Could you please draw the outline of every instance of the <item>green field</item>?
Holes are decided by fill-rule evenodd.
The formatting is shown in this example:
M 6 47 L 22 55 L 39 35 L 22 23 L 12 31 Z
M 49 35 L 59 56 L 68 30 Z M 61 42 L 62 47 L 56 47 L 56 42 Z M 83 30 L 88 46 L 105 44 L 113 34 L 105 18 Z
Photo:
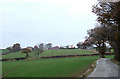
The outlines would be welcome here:
M 40 57 L 54 56 L 68 55 L 76 55 L 85 54 L 89 54 L 96 53 L 91 51 L 86 50 L 74 49 L 56 49 L 54 50 L 45 50 L 42 54 L 41 52 Z M 3 59 L 8 58 L 12 58 L 25 57 L 25 54 L 21 53 L 21 51 L 17 51 L 19 52 L 16 52 L 5 55 L 2 56 Z M 34 58 L 35 57 L 34 52 L 30 53 L 29 52 L 30 58 Z
M 10 61 L 4 62 L 2 63 L 2 67 L 3 71 L 1 72 L 5 73 L 11 70 L 11 69 L 14 69 L 13 71 L 10 72 L 5 75 L 7 77 L 75 77 L 79 76 L 79 74 L 86 70 L 90 65 L 91 64 L 100 57 L 96 56 L 90 56 L 88 57 L 79 57 L 63 58 L 47 59 L 36 60 L 32 60 L 16 61 Z M 14 68 L 17 66 L 19 66 L 15 69 Z
M 2 64 L 2 74 L 7 73 L 5 72 L 9 72 L 3 77 L 77 77 L 83 72 L 90 67 L 90 66 L 95 60 L 99 59 L 99 56 L 89 56 L 87 57 L 77 57 L 61 58 L 44 59 L 36 60 L 29 60 L 13 61 L 3 61 Z M 58 50 L 47 50 L 40 54 L 40 57 L 51 56 L 69 55 L 86 54 L 88 54 L 95 53 L 90 51 L 85 50 L 73 49 L 60 49 Z M 25 57 L 25 54 L 22 54 L 20 50 L 19 52 L 12 53 L 5 55 L 3 55 L 3 58 L 12 58 L 21 57 Z M 31 59 L 33 55 L 34 58 L 34 52 L 33 51 L 31 54 L 30 52 Z M 105 56 L 108 58 L 113 58 L 113 55 L 109 55 L 111 56 Z
M 9 52 L 9 50 L 7 49 L 3 49 L 1 50 L 2 54 Z
M 0 77 L 2 74 L 2 62 L 0 60 Z

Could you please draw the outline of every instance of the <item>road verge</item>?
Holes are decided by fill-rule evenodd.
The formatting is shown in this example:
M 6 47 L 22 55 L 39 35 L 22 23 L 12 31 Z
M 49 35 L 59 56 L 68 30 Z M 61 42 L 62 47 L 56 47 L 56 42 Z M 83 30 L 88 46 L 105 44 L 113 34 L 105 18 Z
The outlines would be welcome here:
M 92 72 L 93 72 L 96 66 L 96 61 L 98 60 L 94 61 L 91 65 L 86 71 L 81 74 L 80 73 L 80 77 L 86 77 Z

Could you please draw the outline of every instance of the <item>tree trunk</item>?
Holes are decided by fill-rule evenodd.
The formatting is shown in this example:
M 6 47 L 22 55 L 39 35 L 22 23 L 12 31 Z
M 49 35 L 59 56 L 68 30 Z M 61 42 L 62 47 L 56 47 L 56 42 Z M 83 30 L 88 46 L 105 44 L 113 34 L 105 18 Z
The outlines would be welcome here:
M 115 54 L 114 58 L 116 61 L 120 61 L 120 47 L 119 49 L 115 49 Z
M 116 40 L 115 53 L 114 59 L 118 61 L 120 61 L 120 24 L 118 27 L 117 36 L 116 34 L 117 39 Z
M 98 47 L 97 45 L 99 56 L 100 54 L 100 59 L 102 57 L 101 52 L 101 43 L 98 43 Z
M 28 58 L 28 53 L 26 53 L 26 58 Z
M 115 50 L 114 52 L 115 54 L 114 58 L 116 61 L 120 61 L 120 39 L 116 44 L 114 51 Z
M 101 52 L 101 46 L 98 46 L 98 51 L 100 55 Z
M 103 41 L 101 53 L 101 57 L 104 58 L 105 58 L 105 54 L 106 48 L 104 41 L 103 39 Z

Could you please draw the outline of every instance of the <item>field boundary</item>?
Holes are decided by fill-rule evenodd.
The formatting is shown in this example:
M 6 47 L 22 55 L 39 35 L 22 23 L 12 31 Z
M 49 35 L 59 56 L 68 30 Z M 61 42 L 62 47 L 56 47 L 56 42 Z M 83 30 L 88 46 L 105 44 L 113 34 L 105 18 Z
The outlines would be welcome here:
M 77 55 L 68 55 L 56 56 L 43 57 L 37 58 L 38 59 L 34 58 L 30 59 L 22 58 L 17 58 L 5 59 L 0 60 L 1 61 L 14 61 L 27 60 L 33 60 L 46 59 L 56 58 L 60 58 L 73 57 L 81 57 L 94 56 L 99 56 L 99 53 L 95 54 L 89 54 Z M 107 53 L 104 55 L 114 55 L 114 53 Z

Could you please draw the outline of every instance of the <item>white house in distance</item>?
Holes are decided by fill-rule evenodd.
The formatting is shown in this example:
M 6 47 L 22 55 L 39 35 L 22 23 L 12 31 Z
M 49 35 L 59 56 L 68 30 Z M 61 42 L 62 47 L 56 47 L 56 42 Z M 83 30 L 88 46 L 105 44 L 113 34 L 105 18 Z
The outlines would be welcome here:
M 47 49 L 59 49 L 59 46 L 55 46 L 53 47 Z

